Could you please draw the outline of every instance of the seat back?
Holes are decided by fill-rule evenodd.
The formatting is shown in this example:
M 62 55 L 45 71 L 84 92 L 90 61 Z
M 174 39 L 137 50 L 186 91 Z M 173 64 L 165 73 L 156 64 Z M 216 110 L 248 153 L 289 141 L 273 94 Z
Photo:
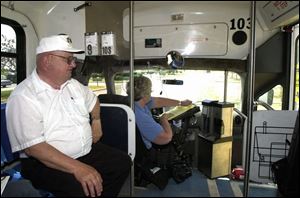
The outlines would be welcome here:
M 5 111 L 6 107 L 6 103 L 2 103 L 1 106 L 1 166 L 6 163 L 10 163 L 18 159 L 19 157 L 19 153 L 17 152 L 13 153 L 11 149 L 11 147 L 8 135 L 6 124 L 6 116 Z
M 128 96 L 125 96 L 113 94 L 100 94 L 98 97 L 99 100 L 102 105 L 102 103 L 115 104 L 121 104 L 129 106 L 129 100 Z M 135 141 L 135 161 L 139 161 L 140 162 L 144 156 L 146 156 L 148 151 L 147 150 L 142 139 L 140 132 L 137 126 L 135 124 L 135 132 L 136 130 L 135 136 L 136 134 Z M 111 140 L 115 141 L 113 138 L 105 137 L 105 134 L 103 137 L 107 142 L 111 142 Z M 104 118 L 105 119 L 113 119 L 111 118 Z M 113 116 L 114 117 L 116 116 L 112 115 L 109 117 Z M 101 107 L 101 112 L 103 111 Z M 103 119 L 103 118 L 102 116 L 101 119 Z
M 108 94 L 100 95 L 99 94 L 98 98 L 100 102 L 100 115 L 103 134 L 102 138 L 99 140 L 103 143 L 126 152 L 130 156 L 132 161 L 134 161 L 136 149 L 135 146 L 135 133 L 135 119 L 134 112 L 128 107 L 128 103 L 126 103 L 127 97 L 123 96 Z M 133 196 L 134 184 L 133 180 L 134 176 L 133 169 L 131 171 L 129 179 L 129 183 L 126 181 L 121 190 L 119 196 Z M 117 102 L 121 100 L 123 102 Z
M 102 103 L 119 104 L 123 104 L 129 106 L 130 106 L 130 102 L 128 96 L 119 95 L 113 94 L 101 94 L 97 96 L 99 97 L 98 98 L 101 104 L 102 101 Z
M 168 171 L 162 169 L 156 172 L 157 173 L 150 172 L 153 167 L 153 163 L 151 159 L 150 158 L 150 154 L 143 141 L 142 138 L 141 134 L 137 126 L 135 125 L 136 132 L 135 135 L 135 148 L 136 151 L 134 161 L 134 171 L 135 185 L 142 186 L 146 185 L 148 183 L 152 183 L 156 185 L 159 189 L 163 190 L 166 186 L 167 185 L 169 176 Z M 99 101 L 102 106 L 105 103 L 112 105 L 117 105 L 123 104 L 129 106 L 129 98 L 126 96 L 110 94 L 102 94 L 98 96 Z M 101 105 L 101 111 L 102 113 L 103 109 Z M 100 118 L 103 119 L 105 115 Z M 105 137 L 105 133 L 103 137 L 104 139 Z M 107 114 L 106 114 L 107 117 L 109 115 Z
M 103 136 L 100 141 L 108 145 L 121 150 L 125 152 L 130 156 L 132 160 L 134 160 L 135 154 L 135 119 L 133 111 L 127 106 L 122 104 L 116 104 L 100 103 L 101 109 L 100 113 Z

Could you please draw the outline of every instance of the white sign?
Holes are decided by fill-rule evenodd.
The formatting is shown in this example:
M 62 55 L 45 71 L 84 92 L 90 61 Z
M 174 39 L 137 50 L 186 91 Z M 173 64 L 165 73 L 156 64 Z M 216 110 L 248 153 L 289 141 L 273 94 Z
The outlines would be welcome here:
M 250 180 L 263 183 L 267 183 L 272 182 L 272 177 L 271 164 L 276 161 L 283 158 L 288 155 L 289 150 L 289 146 L 287 141 L 291 142 L 292 135 L 294 131 L 295 123 L 298 111 L 291 111 L 283 110 L 281 111 L 257 111 L 253 112 L 253 117 L 252 136 L 251 147 L 250 170 Z
M 98 33 L 96 32 L 92 32 L 94 33 L 85 33 L 85 52 L 86 56 L 96 56 L 100 55 L 99 46 L 100 46 L 99 43 Z
M 101 35 L 101 41 L 102 45 L 101 47 L 102 51 L 102 55 L 116 55 L 116 42 L 115 35 L 111 32 L 102 32 Z
M 270 1 L 270 2 L 266 4 L 263 8 L 265 11 L 266 14 L 267 12 L 269 16 L 268 17 L 270 18 L 271 22 L 273 22 L 289 12 L 291 10 L 300 5 L 298 1 Z

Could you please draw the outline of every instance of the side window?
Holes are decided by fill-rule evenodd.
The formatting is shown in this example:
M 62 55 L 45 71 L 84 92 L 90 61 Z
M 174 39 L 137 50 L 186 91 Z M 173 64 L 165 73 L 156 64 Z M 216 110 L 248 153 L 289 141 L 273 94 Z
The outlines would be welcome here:
M 283 89 L 281 85 L 277 85 L 260 97 L 259 98 L 258 100 L 268 104 L 270 106 L 275 110 L 282 110 L 282 105 L 283 93 Z M 257 109 L 258 110 L 265 110 L 267 109 L 259 105 Z
M 18 83 L 25 79 L 26 75 L 26 57 L 25 34 L 23 28 L 17 23 L 11 20 L 5 18 L 1 18 L 1 103 L 6 103 L 7 99 L 11 93 Z
M 101 74 L 99 73 L 92 73 L 90 78 L 89 80 L 88 87 L 97 95 L 102 94 L 106 94 L 107 92 L 107 90 L 104 77 L 102 73 Z

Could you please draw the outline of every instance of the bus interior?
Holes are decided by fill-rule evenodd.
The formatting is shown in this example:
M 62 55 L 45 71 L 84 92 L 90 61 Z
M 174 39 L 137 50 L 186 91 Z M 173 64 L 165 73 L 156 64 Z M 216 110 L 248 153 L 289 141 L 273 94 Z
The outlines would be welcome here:
M 126 93 L 126 84 L 132 81 L 135 76 L 144 75 L 152 80 L 152 96 L 171 98 L 181 100 L 190 99 L 193 103 L 193 109 L 167 108 L 153 109 L 153 117 L 168 111 L 177 114 L 170 122 L 175 132 L 183 136 L 184 151 L 190 156 L 192 169 L 188 177 L 179 182 L 170 178 L 163 190 L 150 182 L 145 185 L 137 185 L 133 165 L 129 179 L 118 196 L 156 197 L 181 196 L 212 197 L 225 196 L 237 197 L 246 196 L 264 197 L 271 196 L 299 196 L 299 124 L 299 1 L 294 1 L 1 1 L 1 174 L 13 170 L 19 160 L 11 157 L 5 123 L 5 107 L 6 101 L 13 89 L 35 69 L 35 50 L 42 37 L 63 33 L 69 35 L 75 48 L 86 50 L 84 54 L 77 54 L 76 68 L 72 72 L 72 77 L 91 89 L 98 96 L 108 123 L 115 122 L 110 116 L 109 112 L 119 105 L 128 112 L 128 116 L 132 116 L 132 97 Z M 281 184 L 271 165 L 284 158 L 289 158 L 291 168 L 285 172 L 288 182 Z M 135 140 L 137 131 L 133 121 L 133 127 L 128 127 L 128 142 L 128 154 L 134 159 L 138 152 L 138 146 L 129 147 Z M 127 103 L 112 100 L 115 95 L 130 97 Z M 122 128 L 121 121 L 112 124 Z M 104 124 L 109 132 L 109 124 Z M 1 178 L 1 197 L 3 191 Z M 115 103 L 112 107 L 106 103 Z M 116 142 L 111 145 L 120 145 Z

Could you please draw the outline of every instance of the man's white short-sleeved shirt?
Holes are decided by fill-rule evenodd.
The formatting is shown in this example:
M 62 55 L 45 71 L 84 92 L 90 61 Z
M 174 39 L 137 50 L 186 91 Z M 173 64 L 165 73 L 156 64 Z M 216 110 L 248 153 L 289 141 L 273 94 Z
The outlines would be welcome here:
M 7 101 L 6 113 L 7 123 L 7 127 L 9 138 L 13 152 L 23 150 L 38 143 L 45 142 L 51 145 L 63 153 L 75 159 L 84 155 L 90 152 L 92 143 L 92 136 L 91 127 L 89 121 L 89 114 L 96 103 L 97 97 L 91 90 L 74 79 L 71 79 L 64 83 L 59 90 L 54 89 L 49 85 L 40 79 L 35 69 L 30 76 L 17 86 Z

